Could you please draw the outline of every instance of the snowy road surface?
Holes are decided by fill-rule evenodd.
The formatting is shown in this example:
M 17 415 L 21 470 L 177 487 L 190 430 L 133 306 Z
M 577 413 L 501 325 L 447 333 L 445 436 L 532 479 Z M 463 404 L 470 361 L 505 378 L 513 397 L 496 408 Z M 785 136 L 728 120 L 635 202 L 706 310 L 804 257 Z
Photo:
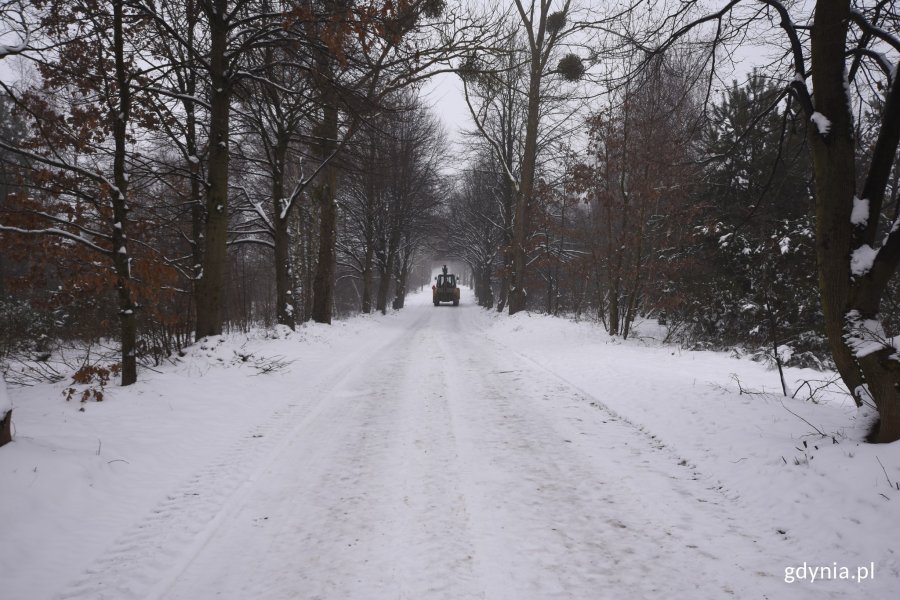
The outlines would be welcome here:
M 737 561 L 737 556 L 763 558 L 761 550 L 716 504 L 720 500 L 692 480 L 689 470 L 672 478 L 673 457 L 655 448 L 652 441 L 595 408 L 570 387 L 486 341 L 471 324 L 472 307 L 427 307 L 413 307 L 400 333 L 387 345 L 361 357 L 336 386 L 324 392 L 315 412 L 302 420 L 286 445 L 235 504 L 227 521 L 214 531 L 175 578 L 160 588 L 163 597 L 189 599 L 222 595 L 237 598 L 620 598 L 626 588 L 630 597 L 657 597 L 677 591 L 689 598 L 698 587 L 720 597 L 728 594 L 736 570 L 754 567 Z M 734 589 L 740 598 L 757 589 Z M 708 527 L 710 511 L 717 515 L 715 526 Z
M 378 337 L 315 366 L 307 376 L 310 384 L 283 389 L 289 400 L 126 526 L 84 572 L 55 597 L 70 599 L 128 598 L 201 599 L 438 599 L 773 598 L 842 597 L 837 588 L 787 586 L 782 568 L 798 560 L 775 542 L 775 532 L 752 522 L 704 475 L 655 438 L 607 409 L 602 390 L 586 391 L 485 335 L 485 314 L 471 303 L 433 308 L 421 298 L 384 324 Z M 648 384 L 665 387 L 647 370 Z

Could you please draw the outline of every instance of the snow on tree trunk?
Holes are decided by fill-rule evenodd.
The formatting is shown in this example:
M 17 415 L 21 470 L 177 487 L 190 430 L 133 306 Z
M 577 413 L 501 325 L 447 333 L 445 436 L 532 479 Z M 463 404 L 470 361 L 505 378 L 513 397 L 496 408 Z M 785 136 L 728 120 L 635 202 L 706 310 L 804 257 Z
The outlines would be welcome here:
M 872 401 L 878 410 L 881 421 L 874 441 L 889 442 L 900 439 L 900 363 L 894 357 L 896 349 L 884 339 L 877 339 L 881 326 L 878 312 L 888 275 L 881 277 L 870 269 L 851 269 L 851 259 L 859 249 L 873 241 L 854 229 L 855 223 L 865 229 L 861 219 L 853 216 L 856 185 L 854 128 L 845 81 L 845 50 L 850 17 L 849 2 L 818 2 L 811 37 L 811 58 L 815 112 L 828 120 L 830 126 L 823 130 L 821 117 L 808 133 L 815 172 L 817 228 L 816 240 L 822 303 L 828 338 L 837 367 L 845 383 L 859 402 Z M 889 137 L 888 143 L 881 144 L 881 151 L 896 157 L 898 130 L 896 119 L 890 113 L 897 103 L 898 88 L 895 81 L 889 90 L 880 138 Z M 886 255 L 884 272 L 892 274 L 896 267 L 896 259 Z M 865 341 L 878 343 L 874 349 Z M 887 241 L 881 251 L 889 250 Z

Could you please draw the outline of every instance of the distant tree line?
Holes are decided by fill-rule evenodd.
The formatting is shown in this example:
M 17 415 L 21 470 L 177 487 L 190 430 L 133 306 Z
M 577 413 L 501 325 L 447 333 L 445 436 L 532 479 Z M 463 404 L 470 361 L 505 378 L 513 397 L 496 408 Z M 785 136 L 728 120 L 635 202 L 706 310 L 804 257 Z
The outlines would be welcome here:
M 374 296 L 377 308 L 402 301 L 406 279 L 422 243 L 423 228 L 435 204 L 438 184 L 437 153 L 442 133 L 412 93 L 424 76 L 449 65 L 462 44 L 478 44 L 479 34 L 440 0 L 363 1 L 183 0 L 171 2 L 132 0 L 37 0 L 31 3 L 3 1 L 4 43 L 0 57 L 17 56 L 25 76 L 2 84 L 0 148 L 0 246 L 0 316 L 5 322 L 2 353 L 24 343 L 39 353 L 55 337 L 96 338 L 114 336 L 120 341 L 122 384 L 133 383 L 140 358 L 159 360 L 193 340 L 234 328 L 277 323 L 291 328 L 306 319 L 329 323 L 335 310 L 369 310 Z M 347 268 L 361 241 L 366 259 Z M 354 221 L 360 207 L 372 214 L 371 223 Z
M 900 439 L 900 295 L 896 274 L 900 253 L 900 170 L 896 154 L 900 137 L 900 97 L 896 66 L 900 58 L 900 18 L 889 2 L 856 0 L 796 4 L 773 0 L 736 0 L 711 7 L 699 2 L 653 3 L 653 11 L 637 12 L 634 5 L 617 6 L 615 16 L 575 3 L 516 2 L 492 52 L 470 56 L 460 73 L 475 126 L 470 172 L 451 197 L 458 251 L 473 271 L 479 304 L 513 313 L 525 309 L 596 316 L 612 335 L 630 336 L 638 316 L 665 322 L 667 334 L 694 347 L 744 346 L 765 352 L 780 369 L 783 361 L 819 367 L 823 359 L 835 367 L 857 404 L 875 407 L 881 417 L 872 438 L 886 442 Z M 749 35 L 788 49 L 744 83 L 721 86 L 722 65 Z M 592 26 L 610 32 L 597 43 L 585 42 Z
M 262 324 L 329 323 L 335 313 L 402 308 L 408 288 L 427 279 L 416 259 L 436 253 L 465 262 L 480 305 L 514 314 L 525 309 L 597 318 L 612 335 L 633 336 L 638 319 L 655 319 L 668 337 L 693 347 L 746 347 L 781 364 L 834 365 L 856 403 L 873 405 L 880 414 L 878 441 L 900 439 L 900 317 L 896 271 L 900 262 L 898 18 L 892 3 L 881 0 L 847 0 L 800 3 L 766 0 L 600 3 L 577 0 L 452 1 L 438 0 L 75 0 L 0 0 L 0 58 L 26 65 L 24 78 L 4 84 L 0 107 L 0 319 L 8 324 L 0 352 L 12 353 L 23 339 L 39 354 L 56 337 L 116 337 L 120 343 L 122 383 L 134 382 L 138 360 L 160 360 L 193 339 Z M 418 98 L 419 83 L 439 71 L 455 71 L 472 118 L 463 173 L 448 179 L 443 132 Z M 772 43 L 781 53 L 743 81 L 727 84 L 723 69 L 748 37 Z

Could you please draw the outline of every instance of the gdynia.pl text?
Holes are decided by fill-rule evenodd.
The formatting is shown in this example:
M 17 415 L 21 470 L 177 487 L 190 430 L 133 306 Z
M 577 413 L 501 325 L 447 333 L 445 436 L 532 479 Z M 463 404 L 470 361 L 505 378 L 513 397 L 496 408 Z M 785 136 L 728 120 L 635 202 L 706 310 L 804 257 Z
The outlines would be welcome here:
M 810 566 L 805 561 L 802 565 L 785 567 L 785 583 L 792 583 L 796 581 L 813 582 L 819 580 L 847 580 L 860 582 L 874 579 L 875 571 L 874 561 L 868 565 L 852 567 L 840 566 L 835 562 L 830 566 Z

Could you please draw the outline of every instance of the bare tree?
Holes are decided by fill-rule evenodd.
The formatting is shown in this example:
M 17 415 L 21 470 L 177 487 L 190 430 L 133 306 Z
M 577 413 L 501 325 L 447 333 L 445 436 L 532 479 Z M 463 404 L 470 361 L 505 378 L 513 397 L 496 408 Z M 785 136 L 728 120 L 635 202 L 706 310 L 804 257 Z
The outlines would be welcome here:
M 508 187 L 508 179 L 494 168 L 494 160 L 488 154 L 473 164 L 473 168 L 463 172 L 457 187 L 451 196 L 448 217 L 449 222 L 447 240 L 448 249 L 463 260 L 473 273 L 474 289 L 478 304 L 486 308 L 493 308 L 495 300 L 493 274 L 502 264 L 502 256 L 499 250 L 503 246 L 508 229 L 504 220 Z M 499 285 L 502 295 L 505 282 L 501 281 Z
M 450 70 L 448 64 L 462 56 L 465 50 L 481 43 L 488 34 L 481 23 L 463 15 L 461 2 L 451 6 L 441 0 L 409 0 L 401 2 L 368 0 L 364 2 L 323 2 L 308 0 L 303 3 L 303 14 L 320 16 L 307 19 L 307 38 L 314 41 L 312 52 L 316 66 L 313 79 L 320 105 L 314 134 L 320 159 L 332 155 L 355 133 L 357 121 L 381 107 L 382 102 L 392 94 L 437 73 Z M 318 206 L 320 225 L 318 235 L 319 243 L 311 318 L 318 322 L 331 323 L 336 261 L 338 176 L 335 165 L 323 168 L 311 193 Z
M 180 46 L 180 51 L 172 55 L 172 59 L 189 58 L 189 64 L 196 67 L 204 97 L 199 101 L 206 105 L 208 145 L 206 155 L 205 222 L 202 234 L 201 270 L 196 295 L 197 338 L 221 333 L 223 320 L 222 310 L 230 209 L 229 200 L 229 176 L 232 105 L 236 87 L 241 81 L 263 77 L 258 71 L 263 65 L 251 63 L 250 56 L 255 49 L 286 42 L 289 36 L 287 15 L 289 4 L 276 0 L 196 0 L 196 9 L 203 17 L 201 39 L 194 36 L 198 28 L 184 26 L 179 20 L 180 11 L 169 11 L 166 3 L 154 3 L 143 0 L 131 0 L 148 19 L 152 20 L 160 34 L 168 43 Z M 188 99 L 187 114 L 198 100 L 178 90 L 174 96 Z M 191 162 L 198 160 L 197 155 L 188 155 Z
M 344 263 L 362 278 L 362 311 L 371 310 L 373 292 L 376 309 L 385 313 L 392 286 L 395 291 L 393 305 L 399 309 L 404 302 L 407 276 L 424 237 L 429 235 L 430 218 L 440 200 L 438 192 L 442 183 L 439 168 L 445 151 L 441 129 L 434 117 L 409 94 L 398 94 L 388 109 L 369 120 L 357 139 L 357 147 L 344 161 L 350 171 L 341 204 L 347 226 L 339 245 Z M 377 290 L 373 286 L 375 272 L 379 276 Z
M 235 184 L 243 200 L 240 210 L 250 217 L 234 227 L 236 236 L 231 244 L 250 243 L 263 245 L 272 249 L 274 257 L 276 322 L 295 329 L 297 309 L 293 291 L 295 287 L 290 250 L 292 239 L 290 224 L 294 210 L 301 201 L 316 172 L 309 173 L 303 166 L 307 162 L 305 132 L 315 106 L 311 97 L 308 75 L 292 66 L 303 60 L 292 48 L 264 48 L 257 57 L 266 65 L 263 79 L 246 81 L 238 90 L 240 119 L 247 129 L 242 146 L 251 150 L 241 152 L 249 174 L 258 173 L 261 185 Z M 267 203 L 264 209 L 260 196 L 266 185 L 269 192 L 263 196 Z M 319 163 L 320 170 L 326 163 Z
M 477 128 L 490 145 L 503 167 L 515 197 L 509 253 L 510 286 L 508 307 L 511 315 L 526 308 L 526 271 L 531 222 L 531 210 L 542 141 L 546 134 L 542 129 L 549 120 L 551 132 L 572 123 L 562 115 L 552 116 L 553 109 L 579 96 L 571 85 L 585 77 L 588 68 L 598 61 L 599 35 L 612 19 L 613 15 L 601 15 L 598 10 L 569 0 L 557 3 L 546 0 L 516 0 L 508 18 L 507 28 L 490 52 L 473 53 L 459 70 L 464 86 L 464 93 Z M 501 72 L 525 71 L 512 89 L 518 97 L 516 112 L 509 112 L 509 119 L 520 119 L 521 146 L 511 153 L 509 140 L 497 138 L 485 125 L 485 93 L 480 104 L 474 102 L 469 89 L 503 89 Z M 513 133 L 514 122 L 510 120 L 508 136 Z M 497 95 L 489 92 L 486 96 L 492 101 Z M 626 6 L 619 12 L 626 13 L 631 9 Z M 492 7 L 498 14 L 505 12 Z M 515 156 L 519 164 L 511 162 Z

